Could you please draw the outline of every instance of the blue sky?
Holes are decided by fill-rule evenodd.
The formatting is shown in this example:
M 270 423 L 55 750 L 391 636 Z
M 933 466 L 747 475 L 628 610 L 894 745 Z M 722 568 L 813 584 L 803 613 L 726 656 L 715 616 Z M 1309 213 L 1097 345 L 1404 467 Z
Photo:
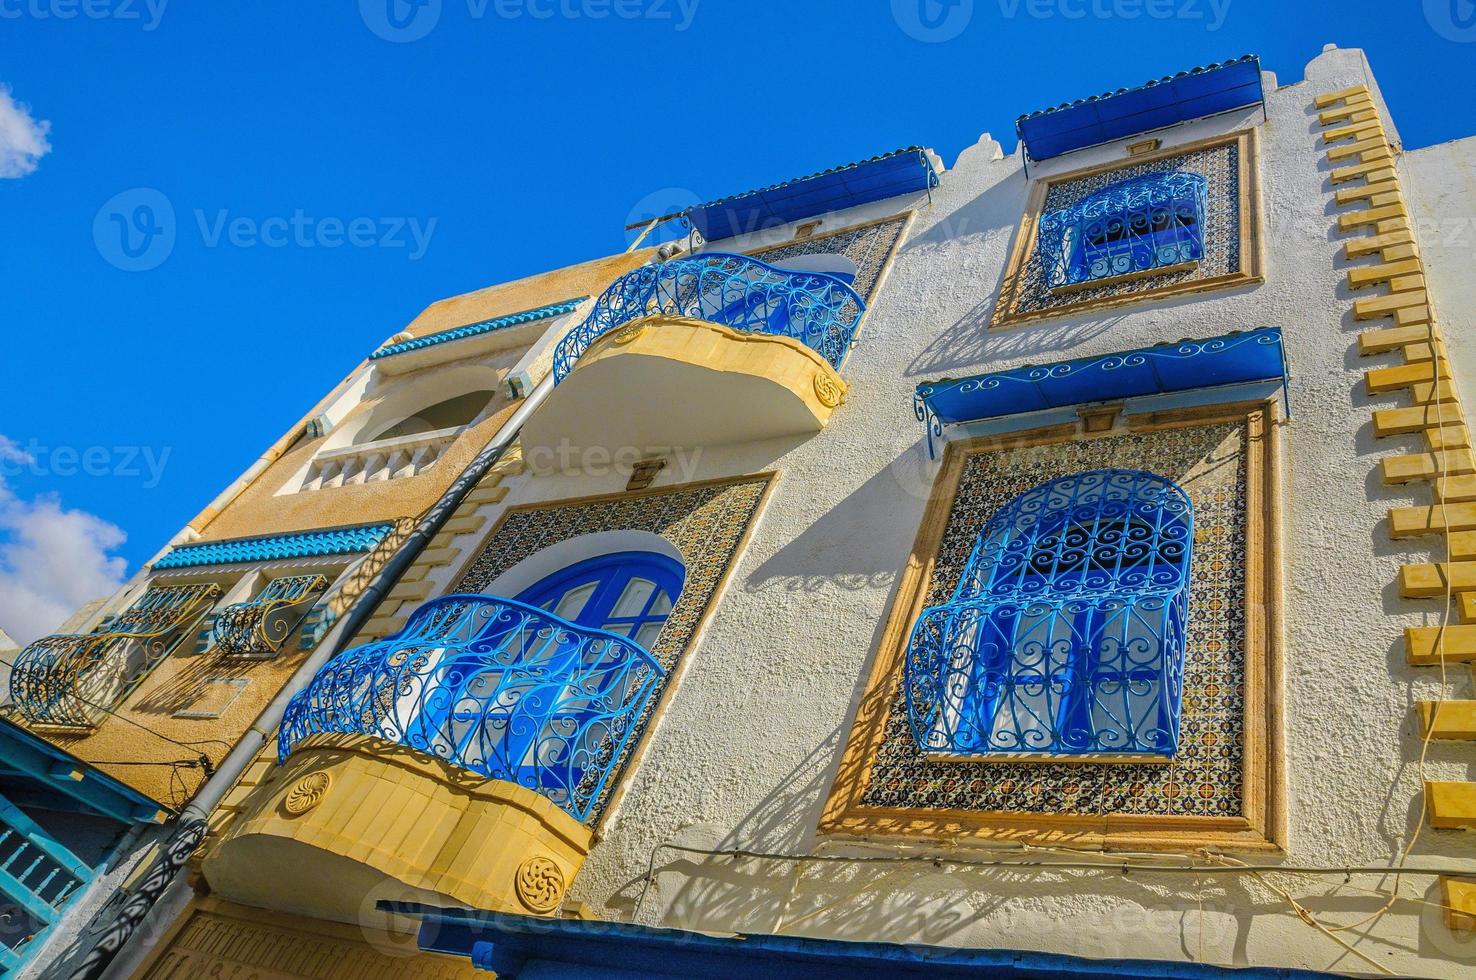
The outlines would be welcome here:
M 1345 0 L 1333 5 L 1245 0 L 422 0 L 221 3 L 156 0 L 0 0 L 0 199 L 0 295 L 6 329 L 0 404 L 0 568 L 0 626 L 26 637 L 144 561 L 362 357 L 434 299 L 622 249 L 625 225 L 636 218 L 915 143 L 934 146 L 948 162 L 987 130 L 1011 147 L 1017 114 L 1250 51 L 1289 83 L 1326 42 L 1367 49 L 1410 148 L 1476 133 L 1476 106 L 1430 94 L 1467 92 L 1476 58 L 1476 5 L 1470 0 Z M 113 213 L 133 215 L 136 227 L 113 226 Z

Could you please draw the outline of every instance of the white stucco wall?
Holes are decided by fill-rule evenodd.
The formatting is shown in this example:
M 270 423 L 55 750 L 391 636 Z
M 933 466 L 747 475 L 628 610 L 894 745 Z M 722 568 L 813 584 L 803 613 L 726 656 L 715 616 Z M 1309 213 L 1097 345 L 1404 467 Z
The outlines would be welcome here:
M 1372 972 L 1372 968 L 1302 921 L 1269 889 L 1245 876 L 1027 870 L 955 866 L 882 869 L 843 864 L 810 867 L 798 883 L 792 864 L 660 853 L 656 878 L 637 910 L 653 849 L 667 842 L 792 854 L 896 854 L 894 846 L 824 843 L 815 831 L 898 577 L 914 538 L 933 477 L 910 401 L 917 382 L 1276 324 L 1284 329 L 1291 369 L 1293 419 L 1286 431 L 1286 608 L 1289 865 L 1389 866 L 1421 819 L 1414 701 L 1437 694 L 1439 671 L 1404 666 L 1402 628 L 1436 622 L 1437 604 L 1401 600 L 1395 584 L 1399 565 L 1427 559 L 1420 543 L 1389 541 L 1384 515 L 1425 490 L 1382 486 L 1378 458 L 1420 449 L 1417 439 L 1374 440 L 1371 409 L 1402 404 L 1397 395 L 1369 399 L 1361 375 L 1378 360 L 1359 358 L 1343 259 L 1313 98 L 1373 79 L 1361 51 L 1330 49 L 1307 65 L 1305 81 L 1268 90 L 1266 123 L 1257 108 L 1160 133 L 1168 147 L 1256 125 L 1261 137 L 1266 283 L 1058 318 L 990 335 L 985 328 L 1028 192 L 1020 161 L 987 136 L 963 153 L 920 212 L 844 369 L 850 397 L 819 436 L 707 450 L 667 466 L 656 486 L 777 468 L 783 475 L 742 560 L 574 890 L 603 916 L 708 930 L 784 931 L 808 935 Z M 1398 974 L 1470 976 L 1476 948 L 1444 930 L 1431 876 L 1409 876 L 1398 904 L 1364 928 L 1341 934 L 1368 956 Z M 1383 900 L 1331 878 L 1273 878 L 1329 922 L 1355 922 L 1376 911 Z M 626 474 L 521 477 L 504 505 L 619 491 Z M 1425 828 L 1410 863 L 1473 867 L 1476 850 L 1469 836 Z M 1472 173 L 1455 149 L 1412 153 L 1403 166 L 1439 200 L 1453 172 Z M 1441 303 L 1448 337 L 1473 310 L 1470 274 L 1432 271 L 1438 292 L 1449 278 L 1460 283 Z M 1425 768 L 1429 778 L 1468 779 L 1470 750 L 1436 743 Z M 1125 158 L 1119 142 L 1032 166 L 1032 177 Z M 948 852 L 969 861 L 997 861 L 998 851 L 958 848 Z M 900 209 L 894 200 L 858 216 L 880 216 Z M 726 251 L 758 241 L 716 243 Z

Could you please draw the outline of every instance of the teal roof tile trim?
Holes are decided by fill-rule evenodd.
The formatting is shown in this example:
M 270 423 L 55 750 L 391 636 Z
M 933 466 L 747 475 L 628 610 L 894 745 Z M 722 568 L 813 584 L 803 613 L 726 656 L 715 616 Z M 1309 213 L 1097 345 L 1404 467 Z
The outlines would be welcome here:
M 387 522 L 367 525 L 193 544 L 175 548 L 153 564 L 153 569 L 159 570 L 362 553 L 373 551 L 394 526 Z
M 370 355 L 370 359 L 378 359 L 479 335 L 573 312 L 587 297 L 578 297 L 541 307 L 429 334 L 425 336 L 381 347 Z

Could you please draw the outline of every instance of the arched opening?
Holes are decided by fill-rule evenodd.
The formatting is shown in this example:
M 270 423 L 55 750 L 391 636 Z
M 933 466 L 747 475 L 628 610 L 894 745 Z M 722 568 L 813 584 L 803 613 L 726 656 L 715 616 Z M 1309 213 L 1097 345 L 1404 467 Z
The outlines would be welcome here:
M 395 422 L 379 430 L 367 429 L 371 434 L 355 441 L 362 443 L 373 442 L 411 436 L 436 431 L 458 429 L 474 421 L 498 393 L 491 389 L 479 389 L 451 397 L 416 411 L 413 415 Z
M 1139 470 L 1096 470 L 1054 480 L 1018 495 L 990 519 L 981 533 L 952 600 L 924 611 L 914 628 L 907 659 L 907 697 L 915 738 L 925 751 L 969 755 L 1001 752 L 1100 755 L 1171 755 L 1177 746 L 1193 525 L 1192 505 L 1184 491 L 1172 482 Z

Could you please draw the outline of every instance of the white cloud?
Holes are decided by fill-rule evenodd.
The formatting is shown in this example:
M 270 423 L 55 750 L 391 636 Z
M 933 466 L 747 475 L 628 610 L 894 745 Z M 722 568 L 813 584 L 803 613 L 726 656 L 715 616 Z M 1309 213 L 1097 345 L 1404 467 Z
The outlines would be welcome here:
M 32 117 L 28 106 L 15 101 L 8 87 L 0 83 L 0 178 L 21 178 L 35 170 L 41 157 L 50 151 L 51 147 L 47 139 L 50 123 L 44 120 L 37 120 Z
M 120 527 L 85 511 L 64 508 L 55 495 L 44 495 L 28 501 L 21 498 L 0 478 L 0 627 L 22 645 L 53 630 L 88 600 L 114 593 L 126 579 L 126 559 L 107 553 L 121 545 L 127 537 Z M 24 465 L 31 459 L 10 440 L 0 434 L 0 461 Z

